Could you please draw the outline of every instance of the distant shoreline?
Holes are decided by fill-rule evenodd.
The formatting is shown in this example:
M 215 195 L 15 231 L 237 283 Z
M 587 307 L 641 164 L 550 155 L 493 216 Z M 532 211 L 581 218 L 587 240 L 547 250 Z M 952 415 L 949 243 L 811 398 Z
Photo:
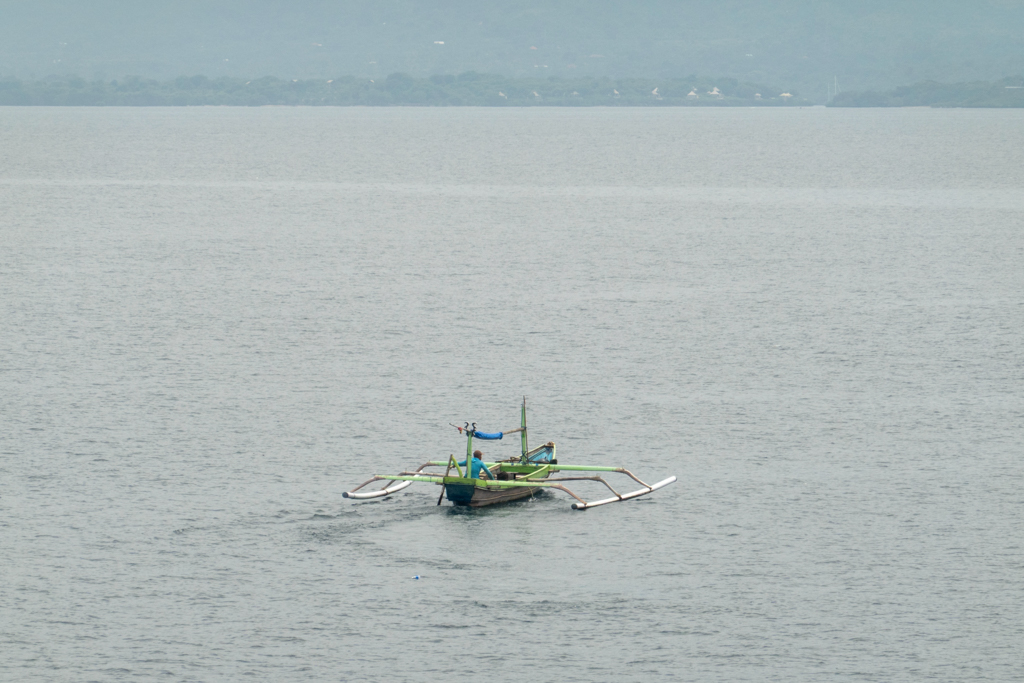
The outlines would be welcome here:
M 806 106 L 814 104 L 793 91 L 725 78 L 688 77 L 681 79 L 608 78 L 548 79 L 518 79 L 471 72 L 453 76 L 414 77 L 395 73 L 383 79 L 354 78 L 289 80 L 267 77 L 257 79 L 227 78 L 210 79 L 204 76 L 183 77 L 162 81 L 132 77 L 108 81 L 66 77 L 32 81 L 0 80 L 0 106 L 348 106 L 428 106 L 527 107 L 550 106 L 577 107 L 638 107 L 713 107 L 732 106 L 753 107 Z
M 992 82 L 943 83 L 928 81 L 900 87 L 884 92 L 868 91 L 840 93 L 827 105 L 833 107 L 896 107 L 903 108 L 918 107 L 943 108 L 1024 108 L 1024 77 L 1017 76 Z
M 826 103 L 812 102 L 797 92 L 728 78 L 690 77 L 674 79 L 629 78 L 521 79 L 471 72 L 453 76 L 413 77 L 398 73 L 382 79 L 353 78 L 290 80 L 267 77 L 257 79 L 185 77 L 161 81 L 130 76 L 119 80 L 87 80 L 75 77 L 53 77 L 42 80 L 0 80 L 0 106 L 167 106 L 329 106 L 528 107 L 791 107 L 824 106 L 838 108 L 1024 108 L 1024 77 L 1014 77 L 995 82 L 953 83 L 923 82 L 886 91 L 841 92 Z

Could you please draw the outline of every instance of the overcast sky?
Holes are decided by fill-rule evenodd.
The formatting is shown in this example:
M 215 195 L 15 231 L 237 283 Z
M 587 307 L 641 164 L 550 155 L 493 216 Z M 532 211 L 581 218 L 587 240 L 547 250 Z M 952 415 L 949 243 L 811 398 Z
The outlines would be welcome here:
M 883 2 L 872 0 L 841 2 L 714 0 L 623 2 L 588 2 L 560 0 L 418 2 L 409 0 L 332 2 L 296 0 L 133 2 L 102 0 L 89 2 L 0 0 L 0 76 L 31 78 L 70 74 L 106 79 L 132 74 L 163 79 L 183 75 L 314 78 L 348 75 L 375 77 L 399 71 L 419 76 L 475 70 L 509 75 L 682 77 L 691 74 L 729 77 L 814 89 L 837 77 L 845 88 L 886 87 L 928 79 L 951 81 L 999 78 L 1024 73 L 1024 3 L 1005 0 Z

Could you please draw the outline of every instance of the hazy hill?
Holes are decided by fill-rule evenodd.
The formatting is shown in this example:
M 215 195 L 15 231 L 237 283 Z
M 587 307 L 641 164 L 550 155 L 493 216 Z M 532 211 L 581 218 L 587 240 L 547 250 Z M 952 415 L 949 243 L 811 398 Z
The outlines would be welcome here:
M 937 107 L 1024 108 L 1024 77 L 1005 78 L 998 82 L 942 83 L 931 81 L 902 86 L 886 92 L 868 91 L 861 92 L 851 91 L 840 93 L 830 101 L 829 106 L 846 107 L 891 107 L 922 106 Z
M 883 89 L 918 81 L 990 81 L 1024 72 L 1024 2 L 1006 0 L 810 1 L 695 0 L 622 2 L 566 0 L 456 0 L 430 2 L 411 0 L 351 0 L 347 2 L 312 0 L 178 0 L 160 3 L 135 1 L 0 0 L 0 76 L 39 79 L 51 74 L 115 80 L 129 74 L 164 79 L 196 74 L 237 77 L 328 78 L 350 75 L 375 79 L 400 71 L 416 77 L 474 71 L 518 77 L 638 77 L 671 78 L 697 74 L 770 84 L 824 102 L 827 83 L 837 77 L 841 88 L 850 90 Z

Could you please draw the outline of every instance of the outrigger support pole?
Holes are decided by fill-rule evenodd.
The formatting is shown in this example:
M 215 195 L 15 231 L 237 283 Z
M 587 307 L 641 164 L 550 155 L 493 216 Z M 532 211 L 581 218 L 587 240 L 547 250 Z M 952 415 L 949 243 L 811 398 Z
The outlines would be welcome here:
M 384 487 L 377 491 L 366 493 L 356 493 L 360 489 L 376 481 L 383 481 L 388 482 L 393 480 L 386 476 L 376 475 L 374 477 L 348 492 L 343 492 L 343 498 L 368 499 L 386 496 L 406 488 L 414 482 L 412 481 L 403 481 L 401 484 L 390 486 L 386 483 Z M 433 464 L 429 462 L 420 466 L 416 471 L 408 474 L 415 476 L 429 476 L 421 471 Z M 449 462 L 451 462 L 451 456 Z
M 451 467 L 454 462 L 454 456 L 450 455 L 444 477 L 446 477 L 450 474 Z M 445 492 L 445 487 L 442 485 L 440 494 L 437 502 L 437 506 L 440 506 Z M 419 469 L 422 470 L 424 466 Z M 459 472 L 461 477 L 461 470 L 460 472 Z
M 343 492 L 343 498 L 368 499 L 386 496 L 399 491 L 411 485 L 414 481 L 402 481 L 401 483 L 386 487 L 380 490 L 364 493 L 355 493 L 359 489 L 375 481 L 388 480 L 387 477 L 376 476 L 352 491 Z
M 489 488 L 498 488 L 533 487 L 558 489 L 568 494 L 578 501 L 571 506 L 575 510 L 583 510 L 608 504 L 620 502 L 648 494 L 676 481 L 676 477 L 672 476 L 664 480 L 629 493 L 619 494 L 599 477 L 586 477 L 546 480 L 534 480 L 496 481 L 480 480 L 477 485 Z M 416 472 L 399 475 L 379 475 L 352 491 L 343 493 L 344 498 L 366 499 L 382 497 L 401 490 L 415 482 L 445 484 L 444 476 Z M 567 488 L 556 482 L 572 480 L 590 479 L 600 481 L 615 493 L 615 497 L 588 503 Z M 357 493 L 358 488 L 379 480 L 401 481 L 401 483 L 384 489 L 367 493 Z
M 577 510 L 583 510 L 611 503 L 621 502 L 633 498 L 648 494 L 656 490 L 676 481 L 676 477 L 673 476 L 647 487 L 630 493 L 619 495 L 615 498 L 610 498 L 589 503 L 584 502 L 572 504 L 572 509 Z

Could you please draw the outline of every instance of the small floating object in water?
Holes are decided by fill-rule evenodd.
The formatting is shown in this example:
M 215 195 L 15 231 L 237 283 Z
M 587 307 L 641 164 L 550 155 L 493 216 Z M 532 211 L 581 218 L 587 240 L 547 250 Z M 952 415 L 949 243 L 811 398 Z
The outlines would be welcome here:
M 416 575 L 412 577 L 414 580 L 420 580 L 421 577 L 418 575 Z
M 414 471 L 403 471 L 396 475 L 377 475 L 354 489 L 343 493 L 343 498 L 368 499 L 384 497 L 404 489 L 416 482 L 440 484 L 443 488 L 438 505 L 446 494 L 452 504 L 479 507 L 531 497 L 545 488 L 561 490 L 576 499 L 571 509 L 582 510 L 644 496 L 677 480 L 672 476 L 653 484 L 647 484 L 624 468 L 613 467 L 560 465 L 555 456 L 555 445 L 552 441 L 530 451 L 528 446 L 526 417 L 526 402 L 524 397 L 521 412 L 521 427 L 503 432 L 487 433 L 477 430 L 476 423 L 467 423 L 462 427 L 451 425 L 467 437 L 467 457 L 458 463 L 452 455 L 447 461 L 429 461 Z M 476 458 L 472 446 L 473 438 L 494 441 L 515 433 L 521 433 L 521 455 L 496 462 L 485 462 Z M 608 488 L 614 496 L 589 503 L 560 483 L 567 481 L 596 481 Z M 622 473 L 644 487 L 628 493 L 618 493 L 599 473 Z M 384 488 L 369 492 L 358 492 L 364 487 L 376 481 L 385 481 Z M 582 476 L 550 478 L 555 472 L 573 472 Z M 444 473 L 423 471 L 431 467 L 446 467 Z M 593 477 L 581 475 L 594 472 Z

